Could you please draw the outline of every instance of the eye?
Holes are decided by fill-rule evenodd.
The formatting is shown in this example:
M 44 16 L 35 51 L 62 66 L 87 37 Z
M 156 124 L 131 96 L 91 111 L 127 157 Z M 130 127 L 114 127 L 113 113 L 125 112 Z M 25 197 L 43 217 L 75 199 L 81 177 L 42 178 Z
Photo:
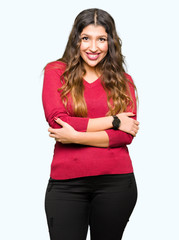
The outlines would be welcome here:
M 108 39 L 104 38 L 99 38 L 100 43 L 101 42 L 104 42 Z
M 90 38 L 86 37 L 82 37 L 81 39 L 85 41 L 86 41 Z

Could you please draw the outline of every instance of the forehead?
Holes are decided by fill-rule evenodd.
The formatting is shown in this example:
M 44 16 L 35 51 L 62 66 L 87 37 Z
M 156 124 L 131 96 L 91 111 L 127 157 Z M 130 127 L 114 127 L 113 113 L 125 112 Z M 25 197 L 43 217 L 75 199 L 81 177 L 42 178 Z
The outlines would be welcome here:
M 84 34 L 92 36 L 96 36 L 103 35 L 107 37 L 107 35 L 106 31 L 104 27 L 100 25 L 92 25 L 92 24 L 87 26 L 82 30 L 81 35 Z

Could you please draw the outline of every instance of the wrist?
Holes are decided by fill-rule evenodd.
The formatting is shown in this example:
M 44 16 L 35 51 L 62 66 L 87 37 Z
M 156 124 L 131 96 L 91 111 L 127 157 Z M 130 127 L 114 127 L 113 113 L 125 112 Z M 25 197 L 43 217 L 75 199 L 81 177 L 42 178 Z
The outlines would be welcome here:
M 119 118 L 120 121 L 120 123 L 119 130 L 121 128 L 122 122 L 122 113 L 119 113 L 115 115 Z
M 114 119 L 113 116 L 109 116 L 109 128 L 113 128 L 113 124 L 112 123 Z
M 80 144 L 80 140 L 82 136 L 83 132 L 80 132 L 76 131 L 73 137 L 73 143 L 78 144 Z

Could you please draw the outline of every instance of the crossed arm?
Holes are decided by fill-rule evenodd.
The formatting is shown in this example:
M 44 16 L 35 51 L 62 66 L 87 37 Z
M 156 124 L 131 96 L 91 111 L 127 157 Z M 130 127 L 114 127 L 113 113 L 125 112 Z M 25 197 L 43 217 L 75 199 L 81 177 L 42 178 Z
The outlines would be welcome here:
M 98 118 L 87 118 L 73 117 L 69 115 L 63 105 L 63 104 L 59 98 L 59 93 L 56 91 L 59 87 L 59 73 L 54 70 L 45 70 L 44 76 L 44 80 L 42 96 L 43 104 L 46 118 L 50 126 L 49 130 L 50 134 L 49 135 L 56 140 L 64 144 L 73 143 L 93 146 L 100 147 L 117 147 L 131 143 L 133 138 L 137 134 L 139 127 L 139 123 L 136 119 L 136 110 L 135 108 L 134 113 L 128 112 L 117 114 L 121 121 L 121 127 L 117 130 L 112 129 L 112 123 L 113 117 L 111 116 L 104 117 Z M 134 99 L 136 95 L 133 93 Z
M 73 143 L 93 146 L 100 147 L 109 147 L 109 138 L 108 134 L 106 130 L 112 128 L 112 122 L 113 118 L 114 117 L 110 116 L 109 117 L 105 117 L 92 119 L 89 119 L 88 123 L 87 130 L 86 132 L 80 132 L 75 130 L 72 126 L 58 118 L 54 118 L 55 122 L 62 126 L 62 128 L 58 129 L 54 129 L 50 127 L 48 130 L 50 132 L 49 136 L 62 143 L 65 144 Z M 132 134 L 128 136 L 128 143 L 126 140 L 126 144 L 130 144 L 134 135 L 135 137 L 137 133 L 139 128 L 139 122 L 129 117 L 130 116 L 135 115 L 133 114 L 129 112 L 130 113 L 124 113 L 118 114 L 119 119 L 120 117 L 121 122 L 120 129 L 124 132 L 124 136 L 127 132 Z M 110 129 L 114 131 L 116 130 Z

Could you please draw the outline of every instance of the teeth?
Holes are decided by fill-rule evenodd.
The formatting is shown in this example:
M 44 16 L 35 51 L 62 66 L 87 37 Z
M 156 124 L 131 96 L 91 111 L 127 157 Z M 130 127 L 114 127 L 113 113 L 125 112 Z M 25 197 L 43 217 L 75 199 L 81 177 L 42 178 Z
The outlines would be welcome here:
M 88 54 L 88 56 L 92 59 L 94 59 L 98 57 L 100 55 L 98 54 Z
M 94 58 L 98 56 L 99 55 L 93 55 L 89 54 L 90 56 L 90 57 Z

